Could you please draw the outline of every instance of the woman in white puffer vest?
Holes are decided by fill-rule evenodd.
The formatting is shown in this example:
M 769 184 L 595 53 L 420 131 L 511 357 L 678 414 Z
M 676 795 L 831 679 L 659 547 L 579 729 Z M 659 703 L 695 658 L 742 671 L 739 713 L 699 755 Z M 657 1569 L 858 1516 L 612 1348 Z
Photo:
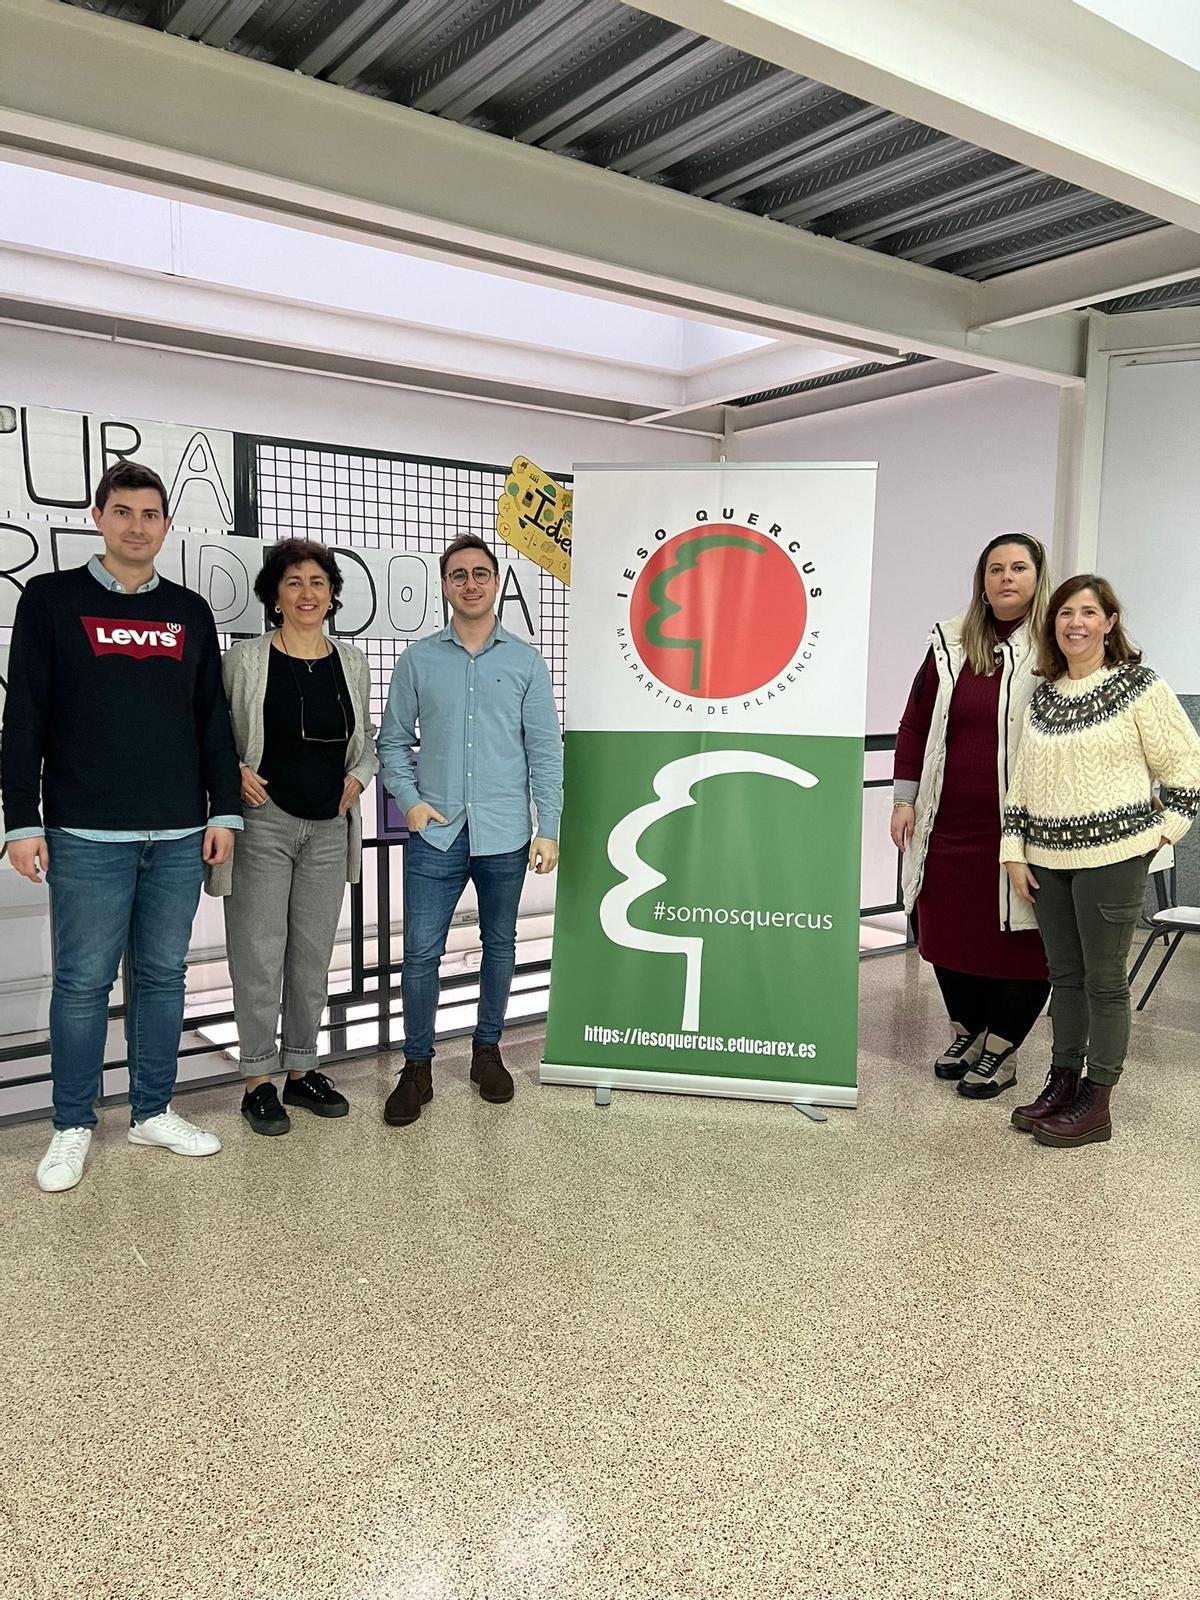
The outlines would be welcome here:
M 1028 533 L 1004 533 L 990 541 L 976 563 L 970 604 L 963 616 L 933 626 L 926 657 L 912 687 L 897 737 L 891 837 L 906 854 L 903 869 L 904 906 L 914 921 L 920 954 L 933 965 L 955 1038 L 933 1065 L 938 1078 L 956 1081 L 959 1094 L 972 1099 L 989 1099 L 1017 1082 L 1012 1058 L 1044 1007 L 1049 991 L 1044 950 L 1031 907 L 1015 895 L 999 862 L 1001 813 L 1028 705 L 1036 688 L 1036 646 L 1051 591 L 1045 548 Z

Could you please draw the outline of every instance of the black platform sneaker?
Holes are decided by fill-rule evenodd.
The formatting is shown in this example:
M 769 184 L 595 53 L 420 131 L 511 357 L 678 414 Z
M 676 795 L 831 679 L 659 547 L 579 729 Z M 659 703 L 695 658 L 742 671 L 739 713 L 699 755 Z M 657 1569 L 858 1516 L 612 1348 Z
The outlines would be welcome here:
M 290 1120 L 279 1101 L 274 1084 L 267 1082 L 244 1094 L 241 1106 L 241 1112 L 255 1132 L 267 1136 L 279 1136 L 289 1133 L 291 1125 Z
M 287 1078 L 283 1092 L 282 1099 L 284 1104 L 303 1107 L 319 1117 L 328 1118 L 342 1117 L 348 1114 L 349 1106 L 347 1099 L 336 1090 L 331 1079 L 318 1071 L 310 1070 L 300 1079 Z

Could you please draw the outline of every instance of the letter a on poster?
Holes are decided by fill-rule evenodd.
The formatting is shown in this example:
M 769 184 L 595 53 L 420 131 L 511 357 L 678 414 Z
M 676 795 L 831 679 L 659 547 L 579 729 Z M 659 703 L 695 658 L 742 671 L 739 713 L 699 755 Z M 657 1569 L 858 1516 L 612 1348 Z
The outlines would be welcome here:
M 565 805 L 543 1082 L 651 1089 L 844 1105 L 856 1105 L 859 898 L 866 666 L 875 476 L 874 465 L 721 465 L 710 467 L 580 467 L 575 476 L 574 519 L 582 534 L 574 554 L 565 751 Z

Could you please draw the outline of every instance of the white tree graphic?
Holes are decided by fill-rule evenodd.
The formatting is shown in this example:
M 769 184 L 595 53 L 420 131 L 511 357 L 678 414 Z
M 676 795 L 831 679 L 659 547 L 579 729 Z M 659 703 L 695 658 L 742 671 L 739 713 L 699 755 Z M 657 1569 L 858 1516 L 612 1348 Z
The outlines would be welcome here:
M 692 1032 L 699 1030 L 703 946 L 704 938 L 639 929 L 630 924 L 628 912 L 635 899 L 667 882 L 666 876 L 645 862 L 637 852 L 642 836 L 653 823 L 696 802 L 694 790 L 705 779 L 724 774 L 755 773 L 778 778 L 806 789 L 817 786 L 816 775 L 778 758 L 751 751 L 734 749 L 698 753 L 669 762 L 656 773 L 653 786 L 659 799 L 631 811 L 614 826 L 608 839 L 607 858 L 624 877 L 602 899 L 599 911 L 600 924 L 608 939 L 624 947 L 652 952 L 684 954 L 686 965 L 682 1030 Z

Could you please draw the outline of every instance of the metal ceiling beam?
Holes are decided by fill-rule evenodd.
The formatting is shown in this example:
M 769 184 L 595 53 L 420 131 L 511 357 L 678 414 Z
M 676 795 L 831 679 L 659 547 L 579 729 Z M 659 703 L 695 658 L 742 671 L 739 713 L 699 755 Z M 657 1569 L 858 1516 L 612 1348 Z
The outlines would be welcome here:
M 733 428 L 737 435 L 757 433 L 803 419 L 882 400 L 920 392 L 987 376 L 978 369 L 945 361 L 895 365 L 884 370 L 812 390 L 762 401 L 750 406 L 733 408 Z
M 372 37 L 377 27 L 396 5 L 396 0 L 359 0 L 348 11 L 335 16 L 332 25 L 322 34 L 310 42 L 305 52 L 294 64 L 295 70 L 317 77 L 362 39 Z
M 712 103 L 690 115 L 683 111 L 678 122 L 609 163 L 610 169 L 643 178 L 653 177 L 703 151 L 713 137 L 732 141 L 739 133 L 773 115 L 781 116 L 802 104 L 812 87 L 789 76 L 775 71 L 769 77 L 761 78 L 727 95 L 720 84 L 712 85 Z M 654 125 L 661 125 L 662 118 L 655 118 Z
M 535 93 L 531 100 L 513 109 L 503 126 L 506 135 L 531 143 L 545 143 L 553 131 L 608 102 L 616 91 L 633 83 L 642 84 L 652 73 L 696 44 L 694 38 L 657 19 L 630 12 L 631 25 L 622 27 L 607 17 L 602 18 L 607 34 L 586 61 L 566 71 Z
M 162 26 L 169 33 L 200 40 L 212 46 L 222 48 L 229 44 L 252 14 L 261 7 L 262 0 L 167 0 L 162 12 Z
M 781 344 L 751 352 L 687 377 L 682 384 L 683 392 L 678 402 L 657 412 L 655 417 L 680 416 L 716 405 L 730 403 L 743 396 L 779 387 L 857 364 L 857 358 L 849 353 L 840 359 L 828 352 Z
M 1005 275 L 980 287 L 976 294 L 975 326 L 981 329 L 997 328 L 1200 277 L 1200 235 L 1171 225 L 1160 229 Z
M 242 27 L 262 4 L 262 0 L 225 0 L 218 15 L 201 31 L 200 38 L 205 44 L 223 49 L 236 37 Z
M 162 10 L 161 26 L 168 32 L 181 36 L 190 37 L 213 20 L 227 0 L 165 0 Z
M 665 45 L 655 52 L 658 63 L 650 73 L 623 79 L 623 87 L 598 99 L 593 98 L 588 106 L 569 121 L 562 122 L 554 132 L 538 141 L 544 149 L 555 151 L 577 146 L 600 124 L 618 125 L 625 114 L 633 114 L 649 100 L 664 93 L 684 72 L 699 72 L 728 55 L 727 49 L 720 44 L 685 36 L 675 49 Z M 528 140 L 532 136 L 527 130 L 523 136 Z
M 880 134 L 897 130 L 904 120 L 870 106 L 857 107 L 825 124 L 758 153 L 754 157 L 733 158 L 732 164 L 724 164 L 716 157 L 708 165 L 716 169 L 711 176 L 695 175 L 696 181 L 688 184 L 689 192 L 722 203 L 729 204 L 778 177 L 779 171 L 800 163 L 809 155 L 819 151 L 823 162 L 837 158 L 868 134 Z M 826 86 L 813 84 L 812 88 L 825 95 L 831 94 Z
M 360 34 L 358 43 L 345 58 L 328 72 L 330 82 L 351 86 L 367 75 L 371 66 L 383 57 L 402 39 L 415 54 L 419 54 L 424 34 L 435 31 L 441 25 L 444 14 L 444 0 L 408 0 L 408 4 L 400 5 L 392 16 L 384 18 L 366 32 Z
M 1005 162 L 999 171 L 994 169 L 1004 160 L 985 153 L 965 157 L 956 164 L 960 169 L 976 164 L 993 168 L 981 176 L 964 182 L 961 169 L 953 188 L 947 192 L 931 192 L 927 185 L 922 196 L 882 211 L 877 210 L 865 220 L 847 227 L 837 226 L 835 219 L 827 219 L 827 225 L 842 241 L 865 245 L 875 245 L 897 233 L 948 221 L 987 202 L 993 202 L 1045 182 L 1044 176 Z
M 1103 313 L 1122 316 L 1132 312 L 1141 313 L 1176 308 L 1200 308 L 1200 276 L 1146 290 L 1104 302 Z
M 1060 383 L 1078 383 L 1083 373 L 1083 317 L 1073 314 L 983 334 L 968 333 L 975 292 L 970 283 L 558 157 L 256 62 L 46 0 L 6 0 L 6 51 L 0 61 L 0 148 L 103 179 L 340 234 L 676 312 L 734 318 L 742 325 L 890 354 L 916 351 Z M 137 81 L 137 95 L 113 96 L 114 81 Z
M 510 0 L 510 15 L 488 14 L 477 27 L 491 24 L 485 37 L 457 36 L 438 59 L 421 69 L 415 93 L 409 102 L 414 109 L 434 112 L 454 120 L 463 120 L 481 104 L 499 94 L 529 68 L 530 49 L 558 29 L 569 27 L 593 0 Z
M 1133 316 L 1093 315 L 1092 352 L 1105 355 L 1177 351 L 1192 353 L 1200 342 L 1200 308 L 1178 308 L 1144 312 Z
M 800 226 L 828 213 L 939 172 L 960 163 L 972 150 L 962 142 L 923 127 L 902 128 L 886 142 L 873 130 L 859 141 L 866 152 L 869 136 L 872 148 L 882 148 L 885 153 L 876 163 L 847 156 L 815 174 L 819 187 L 794 182 L 775 191 L 780 196 L 800 191 L 800 197 L 786 200 L 767 193 L 763 198 L 763 209 L 772 219 Z
M 1162 224 L 1136 214 L 1132 216 L 1110 204 L 1106 211 L 1098 209 L 1090 219 L 1074 220 L 1069 234 L 1054 236 L 1046 230 L 1035 229 L 1012 239 L 999 241 L 995 247 L 966 253 L 964 260 L 950 250 L 939 264 L 981 282 L 1026 269 L 1051 259 L 1062 259 L 1067 249 L 1082 251 L 1157 231 Z
M 954 216 L 944 220 L 939 217 L 920 230 L 911 230 L 890 241 L 891 247 L 908 260 L 926 264 L 982 246 L 1021 237 L 1031 231 L 1076 218 L 1098 208 L 1095 198 L 1071 190 L 1066 193 L 1052 193 L 1028 205 L 1020 204 L 1020 191 L 1030 186 L 1021 184 L 1002 201 L 989 196 L 971 209 L 979 213 L 979 220 L 962 226 Z M 1046 188 L 1059 189 L 1061 180 L 1038 179 Z
M 1200 74 L 1069 0 L 1039 0 L 1033 27 L 1028 0 L 990 0 L 986 7 L 955 0 L 924 0 L 921 5 L 897 5 L 894 0 L 744 0 L 638 0 L 639 8 L 747 52 L 1152 215 L 1200 232 Z

